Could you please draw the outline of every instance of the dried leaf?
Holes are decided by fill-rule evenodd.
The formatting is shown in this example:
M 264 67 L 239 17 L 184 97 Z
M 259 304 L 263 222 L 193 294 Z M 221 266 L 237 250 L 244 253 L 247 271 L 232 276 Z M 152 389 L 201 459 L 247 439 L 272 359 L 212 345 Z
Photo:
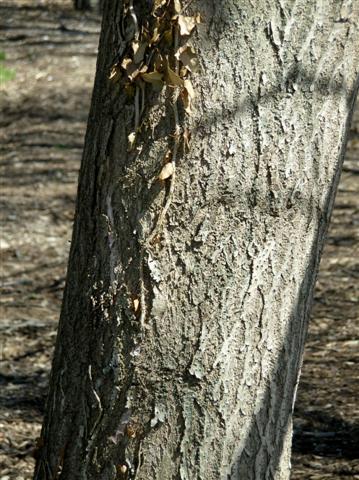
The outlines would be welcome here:
M 175 13 L 179 14 L 180 13 L 182 9 L 181 5 L 180 0 L 174 0 L 174 9 Z
M 133 307 L 135 314 L 138 311 L 139 307 L 140 304 L 139 299 L 135 298 L 133 301 Z
M 167 81 L 169 85 L 174 86 L 178 86 L 183 87 L 184 85 L 184 80 L 178 76 L 168 65 L 167 67 Z
M 167 45 L 172 45 L 173 43 L 173 35 L 172 28 L 171 28 L 167 30 L 166 30 L 163 35 L 164 40 Z
M 145 82 L 152 84 L 152 86 L 156 89 L 154 90 L 160 91 L 162 88 L 164 84 L 163 80 L 163 76 L 164 75 L 159 72 L 155 71 L 154 72 L 146 73 L 142 74 L 141 77 Z
M 197 72 L 199 68 L 199 64 L 197 56 L 194 50 L 191 46 L 187 46 L 185 45 L 178 49 L 178 50 L 175 55 L 176 58 L 182 62 L 183 66 L 192 72 Z
M 137 133 L 133 132 L 128 135 L 128 150 L 132 150 L 134 146 L 136 139 L 136 134 Z
M 148 69 L 147 65 L 144 65 L 140 68 L 139 68 L 134 64 L 132 64 L 129 68 L 127 73 L 128 75 L 129 80 L 132 81 L 138 76 L 144 74 Z
M 154 0 L 154 5 L 153 9 L 154 11 L 161 7 L 168 2 L 166 1 L 168 0 Z
M 125 71 L 130 81 L 133 81 L 140 73 L 144 73 L 147 69 L 148 68 L 145 64 L 142 68 L 140 68 L 134 63 L 132 59 L 131 59 L 127 57 L 125 58 L 124 58 L 121 64 L 121 66 Z
M 167 162 L 163 167 L 159 175 L 158 179 L 163 181 L 164 180 L 172 176 L 175 170 L 175 167 L 173 162 Z
M 121 475 L 125 475 L 128 469 L 129 468 L 125 465 L 119 465 L 118 464 L 117 469 Z
M 115 64 L 111 69 L 110 76 L 109 74 L 109 79 L 112 80 L 120 76 L 121 74 L 118 64 Z
M 194 99 L 195 97 L 195 92 L 192 85 L 191 81 L 189 79 L 185 79 L 187 80 L 184 80 L 184 87 L 188 94 L 191 99 Z
M 156 43 L 159 39 L 160 37 L 160 33 L 158 28 L 156 27 L 153 32 L 152 37 L 150 41 L 150 43 L 151 45 Z
M 165 164 L 169 162 L 170 162 L 172 155 L 172 153 L 170 149 L 168 149 L 164 157 L 163 158 L 163 163 Z
M 164 83 L 162 82 L 163 76 L 163 74 L 157 71 L 152 71 L 154 72 L 144 73 L 141 76 L 141 78 L 146 82 L 151 83 L 155 83 L 159 82 Z
M 131 58 L 127 57 L 125 57 L 122 62 L 121 65 L 121 67 L 125 70 L 127 70 L 132 63 L 133 63 Z
M 135 41 L 132 43 L 132 47 L 134 54 L 134 63 L 138 64 L 142 62 L 144 58 L 145 53 L 148 46 L 148 42 L 141 42 Z
M 183 133 L 183 138 L 185 149 L 186 147 L 188 151 L 190 148 L 191 133 L 187 127 L 185 127 Z
M 128 97 L 133 98 L 135 94 L 135 89 L 133 85 L 129 83 L 126 83 L 124 89 Z
M 180 15 L 176 16 L 179 27 L 180 33 L 182 35 L 190 35 L 193 30 L 196 26 L 201 20 L 199 15 L 195 16 L 189 16 Z
M 159 71 L 163 69 L 164 64 L 164 60 L 162 56 L 158 51 L 155 56 L 154 63 L 154 69 L 157 71 Z
M 187 68 L 186 68 L 182 66 L 180 69 L 179 75 L 181 78 L 185 78 L 188 74 L 188 72 Z
M 189 79 L 185 79 L 187 80 L 184 80 L 184 88 L 181 94 L 185 110 L 188 115 L 192 115 L 192 101 L 195 97 L 195 92 L 192 85 L 191 81 Z
M 181 93 L 181 97 L 183 102 L 184 108 L 184 109 L 188 115 L 192 115 L 192 102 L 191 98 L 188 93 L 187 89 L 184 89 Z
M 139 43 L 136 39 L 136 41 L 133 41 L 131 45 L 134 55 L 135 55 L 139 48 L 140 44 L 140 41 Z

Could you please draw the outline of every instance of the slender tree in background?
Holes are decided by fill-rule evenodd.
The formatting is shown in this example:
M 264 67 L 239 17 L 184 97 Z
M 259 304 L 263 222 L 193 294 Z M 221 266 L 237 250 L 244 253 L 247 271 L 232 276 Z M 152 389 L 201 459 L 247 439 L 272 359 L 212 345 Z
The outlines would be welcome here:
M 98 12 L 101 13 L 103 9 L 103 5 L 104 1 L 102 0 L 74 0 L 74 5 L 75 9 L 80 10 L 88 10 L 97 9 Z
M 81 170 L 72 245 L 45 418 L 39 448 L 35 479 L 112 479 L 160 480 L 289 479 L 292 413 L 314 283 L 342 163 L 348 128 L 358 84 L 359 57 L 358 10 L 350 0 L 245 1 L 113 0 L 105 6 L 96 77 Z
M 91 1 L 89 0 L 74 0 L 74 5 L 77 10 L 87 10 L 91 9 Z

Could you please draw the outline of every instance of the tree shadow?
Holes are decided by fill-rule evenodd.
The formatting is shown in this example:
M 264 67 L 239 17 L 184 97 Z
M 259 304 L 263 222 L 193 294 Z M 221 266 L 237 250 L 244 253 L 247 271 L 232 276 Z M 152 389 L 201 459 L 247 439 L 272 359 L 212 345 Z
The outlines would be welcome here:
M 350 423 L 346 420 L 328 415 L 322 411 L 314 410 L 306 411 L 298 404 L 295 410 L 295 415 L 300 421 L 294 430 L 293 441 L 293 452 L 301 454 L 316 455 L 323 457 L 341 458 L 349 460 L 359 459 L 359 425 L 356 423 Z
M 6 410 L 22 411 L 20 416 L 25 416 L 27 415 L 26 411 L 35 411 L 39 414 L 43 415 L 47 390 L 47 380 L 48 370 L 39 370 L 26 375 L 19 373 L 9 375 L 7 374 L 0 374 L 0 384 L 1 388 L 0 401 L 0 407 L 3 411 Z

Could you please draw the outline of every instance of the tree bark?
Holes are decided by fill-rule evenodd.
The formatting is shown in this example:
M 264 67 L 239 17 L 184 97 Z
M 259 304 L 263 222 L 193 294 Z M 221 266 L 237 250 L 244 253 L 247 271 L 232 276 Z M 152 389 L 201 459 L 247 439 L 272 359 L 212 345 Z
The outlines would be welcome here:
M 181 106 L 176 117 L 170 87 L 154 93 L 147 83 L 134 150 L 128 140 L 136 126 L 142 89 L 131 98 L 109 76 L 114 63 L 125 56 L 129 44 L 121 29 L 123 13 L 130 3 L 116 0 L 105 5 L 95 85 L 80 173 L 76 216 L 67 278 L 35 479 L 81 479 L 192 480 L 289 479 L 293 404 L 299 374 L 314 283 L 341 168 L 349 123 L 358 84 L 358 10 L 351 1 L 235 1 L 193 0 L 185 15 L 201 12 L 202 20 L 191 39 L 200 61 L 200 72 L 192 76 L 196 96 L 193 115 L 187 115 Z M 190 150 L 179 144 L 175 174 L 163 181 L 157 180 L 167 154 L 175 149 L 177 131 L 191 133 Z M 140 25 L 148 17 L 152 2 L 138 0 L 133 7 Z

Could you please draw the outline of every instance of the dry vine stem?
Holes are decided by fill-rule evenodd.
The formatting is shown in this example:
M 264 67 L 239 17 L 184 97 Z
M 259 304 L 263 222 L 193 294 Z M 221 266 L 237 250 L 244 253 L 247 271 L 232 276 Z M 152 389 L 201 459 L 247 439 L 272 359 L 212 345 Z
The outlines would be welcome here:
M 121 82 L 126 93 L 129 97 L 134 96 L 134 129 L 128 136 L 128 151 L 134 150 L 144 110 L 146 85 L 159 93 L 165 88 L 171 88 L 173 92 L 170 96 L 174 119 L 173 143 L 165 157 L 166 162 L 162 167 L 157 179 L 162 182 L 170 182 L 164 205 L 148 238 L 141 241 L 140 256 L 140 325 L 144 328 L 147 313 L 146 308 L 146 297 L 143 268 L 145 257 L 145 253 L 159 234 L 172 200 L 175 185 L 177 156 L 180 142 L 182 136 L 184 148 L 188 147 L 189 131 L 180 125 L 178 109 L 181 101 L 185 112 L 190 115 L 192 111 L 192 103 L 195 95 L 193 87 L 189 78 L 190 74 L 198 70 L 198 59 L 192 47 L 188 43 L 190 36 L 201 20 L 199 14 L 188 16 L 184 15 L 191 2 L 187 2 L 186 6 L 182 7 L 180 0 L 154 0 L 150 17 L 140 27 L 131 1 L 124 4 L 123 19 L 130 16 L 133 20 L 132 34 L 129 39 L 128 32 L 123 32 L 123 37 L 127 44 L 121 59 L 112 67 L 109 78 L 115 82 Z

